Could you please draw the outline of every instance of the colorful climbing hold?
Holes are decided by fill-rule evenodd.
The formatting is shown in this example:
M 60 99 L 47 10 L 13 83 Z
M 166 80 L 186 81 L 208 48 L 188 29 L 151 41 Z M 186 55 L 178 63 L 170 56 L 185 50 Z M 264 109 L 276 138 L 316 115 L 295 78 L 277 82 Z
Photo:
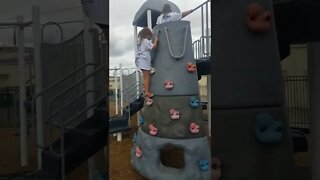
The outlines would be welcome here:
M 195 123 L 191 123 L 190 126 L 190 132 L 196 134 L 194 133 L 199 133 L 200 129 L 200 126 Z
M 192 73 L 196 71 L 196 65 L 190 62 L 187 64 L 187 70 Z
M 198 108 L 200 105 L 200 101 L 196 98 L 198 97 L 192 96 L 190 99 L 190 106 L 193 108 Z
M 138 145 L 135 150 L 136 152 L 136 157 L 140 158 L 142 155 L 142 151 Z
M 271 27 L 271 12 L 266 10 L 266 9 L 259 4 L 257 3 L 252 3 L 248 5 L 247 9 L 247 13 L 246 24 L 249 29 L 254 32 L 264 32 L 270 29 Z
M 134 133 L 133 138 L 133 142 L 136 143 L 137 135 L 137 133 Z
M 150 124 L 149 126 L 150 134 L 154 136 L 157 134 L 158 130 L 153 124 Z
M 170 109 L 170 113 L 171 119 L 175 120 L 179 119 L 180 115 L 179 111 L 178 111 L 174 109 Z
M 212 180 L 219 180 L 221 177 L 221 160 L 215 157 L 212 159 Z
M 254 130 L 256 136 L 259 141 L 263 143 L 269 144 L 273 144 L 278 143 L 282 141 L 282 135 L 283 123 L 280 121 L 276 121 L 270 113 L 260 113 L 257 117 L 256 126 Z
M 141 115 L 139 118 L 139 125 L 143 125 L 144 123 L 144 119 Z
M 153 99 L 148 97 L 146 99 L 146 103 L 149 107 L 150 106 L 153 104 Z
M 199 162 L 199 166 L 201 171 L 207 171 L 209 168 L 209 164 L 208 160 L 200 160 Z
M 173 81 L 167 80 L 166 81 L 165 79 L 164 84 L 165 89 L 169 90 L 173 88 L 174 84 Z

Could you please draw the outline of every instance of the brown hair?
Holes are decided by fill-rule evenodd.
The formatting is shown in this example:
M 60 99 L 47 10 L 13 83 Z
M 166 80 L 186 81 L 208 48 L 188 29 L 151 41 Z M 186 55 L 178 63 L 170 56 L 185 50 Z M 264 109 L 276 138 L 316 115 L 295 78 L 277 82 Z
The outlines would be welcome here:
M 146 39 L 147 35 L 152 35 L 152 34 L 151 30 L 147 27 L 145 27 L 138 33 L 138 37 L 140 40 L 141 42 L 145 37 Z
M 162 11 L 165 15 L 166 14 L 172 12 L 171 7 L 169 4 L 165 4 Z

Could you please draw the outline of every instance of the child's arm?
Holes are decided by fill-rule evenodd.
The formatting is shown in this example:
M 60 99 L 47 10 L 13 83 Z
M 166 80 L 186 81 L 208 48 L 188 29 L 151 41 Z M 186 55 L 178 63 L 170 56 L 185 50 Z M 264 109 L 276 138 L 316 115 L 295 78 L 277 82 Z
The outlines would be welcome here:
M 151 49 L 156 49 L 158 44 L 158 37 L 156 35 L 154 38 L 153 48 Z

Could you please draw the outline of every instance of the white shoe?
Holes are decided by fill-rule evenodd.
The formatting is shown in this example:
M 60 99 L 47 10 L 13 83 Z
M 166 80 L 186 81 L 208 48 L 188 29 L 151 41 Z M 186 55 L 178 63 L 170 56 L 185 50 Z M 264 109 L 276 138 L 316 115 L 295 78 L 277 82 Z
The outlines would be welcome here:
M 155 72 L 155 68 L 152 68 L 151 66 L 150 73 L 150 74 L 154 74 Z

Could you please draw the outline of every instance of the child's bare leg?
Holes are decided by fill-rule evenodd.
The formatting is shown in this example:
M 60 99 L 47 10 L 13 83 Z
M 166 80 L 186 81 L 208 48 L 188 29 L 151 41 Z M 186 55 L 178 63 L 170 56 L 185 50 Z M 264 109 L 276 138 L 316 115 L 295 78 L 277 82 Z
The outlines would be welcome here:
M 144 81 L 144 90 L 146 94 L 147 97 L 149 97 L 153 96 L 153 94 L 149 92 L 151 91 L 149 90 L 150 84 L 150 71 L 148 70 L 142 70 Z

